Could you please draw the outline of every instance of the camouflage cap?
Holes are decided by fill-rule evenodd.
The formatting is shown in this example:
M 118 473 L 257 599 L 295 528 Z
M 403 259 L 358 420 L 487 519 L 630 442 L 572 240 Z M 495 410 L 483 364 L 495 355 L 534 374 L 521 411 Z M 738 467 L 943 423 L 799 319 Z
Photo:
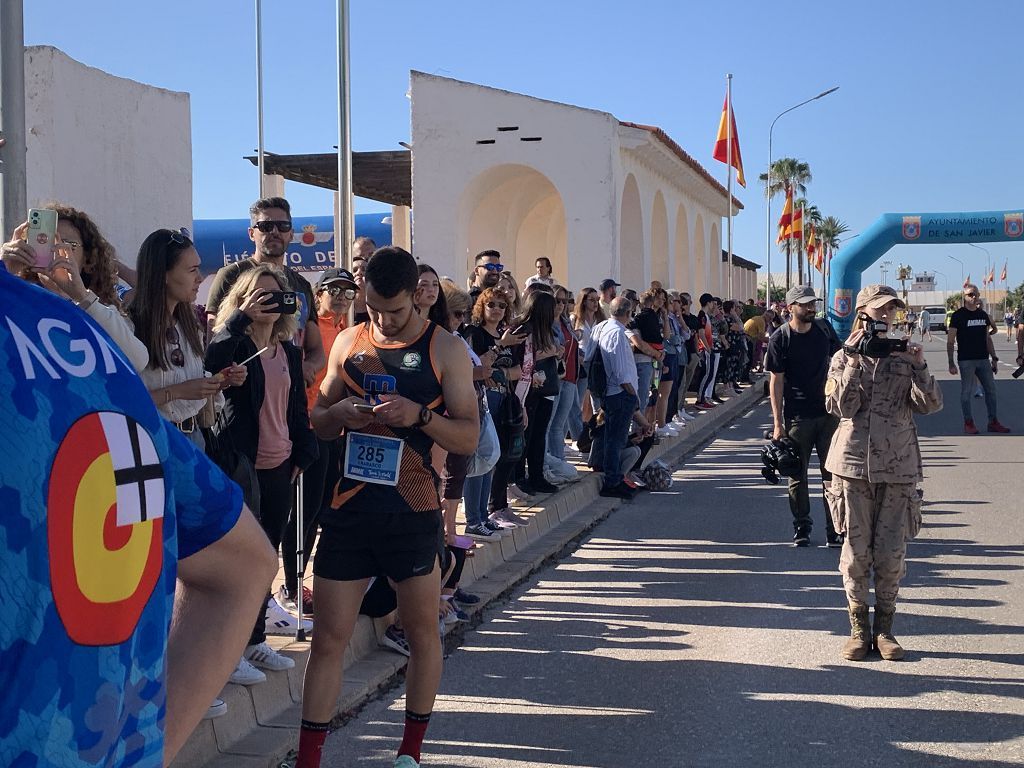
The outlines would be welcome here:
M 886 306 L 889 302 L 895 301 L 898 308 L 905 309 L 906 305 L 904 301 L 900 299 L 895 289 L 885 285 L 877 284 L 871 284 L 863 288 L 858 292 L 856 302 L 856 308 L 859 309 L 869 308 L 878 309 Z

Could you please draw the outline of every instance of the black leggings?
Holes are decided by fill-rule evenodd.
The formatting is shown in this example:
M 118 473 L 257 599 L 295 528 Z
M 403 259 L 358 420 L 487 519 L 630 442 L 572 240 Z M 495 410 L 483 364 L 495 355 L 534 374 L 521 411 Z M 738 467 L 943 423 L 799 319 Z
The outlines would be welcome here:
M 524 437 L 525 441 L 524 457 L 520 462 L 517 474 L 517 480 L 525 478 L 531 483 L 541 483 L 545 481 L 543 473 L 547 434 L 552 414 L 553 404 L 551 399 L 537 395 L 532 391 L 527 395 L 525 406 L 528 422 Z
M 318 440 L 319 454 L 317 460 L 303 472 L 304 518 L 303 522 L 305 533 L 303 545 L 304 559 L 303 574 L 311 558 L 311 551 L 315 542 L 320 514 L 325 507 L 331 503 L 340 472 L 341 438 L 329 441 Z M 286 591 L 295 598 L 297 592 L 297 519 L 294 507 L 289 516 L 281 545 Z
M 293 486 L 291 482 L 292 464 L 290 458 L 274 469 L 257 469 L 256 473 L 260 491 L 260 502 L 257 517 L 275 552 L 280 547 L 289 513 L 292 506 Z M 261 644 L 266 638 L 265 629 L 266 603 L 258 614 L 248 645 Z M 270 593 L 266 595 L 269 600 Z

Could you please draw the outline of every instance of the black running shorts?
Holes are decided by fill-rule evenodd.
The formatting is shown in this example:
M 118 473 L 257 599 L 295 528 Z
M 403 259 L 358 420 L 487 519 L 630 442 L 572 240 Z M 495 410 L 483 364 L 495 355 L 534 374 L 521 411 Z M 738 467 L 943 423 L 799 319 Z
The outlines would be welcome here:
M 337 581 L 351 581 L 383 575 L 395 582 L 431 573 L 445 549 L 444 531 L 440 509 L 428 512 L 358 511 L 339 510 L 322 523 L 313 569 L 316 576 Z

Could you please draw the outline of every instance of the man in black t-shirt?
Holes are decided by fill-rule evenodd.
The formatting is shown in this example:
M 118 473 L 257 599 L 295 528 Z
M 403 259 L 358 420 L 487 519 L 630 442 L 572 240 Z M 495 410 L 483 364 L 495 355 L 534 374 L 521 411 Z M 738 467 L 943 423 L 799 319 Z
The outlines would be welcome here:
M 989 331 L 990 321 L 988 314 L 980 307 L 978 287 L 968 283 L 963 290 L 964 306 L 954 312 L 950 319 L 947 337 L 947 353 L 950 373 L 955 376 L 959 372 L 961 379 L 961 403 L 964 420 L 964 430 L 966 434 L 977 434 L 978 430 L 973 421 L 971 398 L 976 379 L 983 386 L 989 422 L 988 432 L 1007 433 L 1011 431 L 998 421 L 994 375 L 998 368 L 998 361 Z M 957 361 L 954 362 L 954 346 L 957 346 Z
M 777 440 L 787 436 L 799 446 L 802 464 L 800 477 L 790 479 L 788 493 L 794 528 L 794 544 L 802 548 L 809 545 L 812 522 L 810 512 L 808 466 L 812 450 L 817 452 L 823 484 L 831 483 L 831 475 L 825 468 L 829 445 L 839 422 L 838 418 L 828 413 L 825 406 L 825 385 L 830 358 L 841 346 L 838 339 L 822 321 L 815 319 L 818 301 L 811 286 L 797 286 L 787 291 L 786 300 L 792 318 L 769 338 L 765 367 L 770 373 L 770 394 L 774 422 L 773 439 Z M 843 539 L 835 532 L 828 506 L 825 501 L 826 540 L 829 547 L 840 547 Z

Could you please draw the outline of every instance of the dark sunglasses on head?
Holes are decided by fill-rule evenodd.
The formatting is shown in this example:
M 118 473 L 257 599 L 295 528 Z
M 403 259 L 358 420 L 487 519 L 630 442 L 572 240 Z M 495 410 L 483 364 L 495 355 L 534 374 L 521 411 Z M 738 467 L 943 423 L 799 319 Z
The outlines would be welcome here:
M 184 355 L 180 343 L 180 338 L 176 327 L 169 327 L 165 334 L 165 339 L 168 344 L 176 347 L 170 351 L 169 359 L 173 366 L 180 367 L 184 367 L 185 363 Z
M 492 302 L 494 301 L 485 303 L 486 308 L 491 309 L 499 309 L 503 311 L 507 308 L 507 304 L 502 302 Z
M 268 233 L 276 228 L 278 232 L 283 233 L 291 232 L 293 227 L 292 222 L 287 220 L 266 220 L 253 223 L 253 227 L 264 233 Z
M 355 298 L 356 290 L 349 288 L 344 288 L 340 286 L 331 286 L 325 289 L 329 296 L 334 297 L 343 294 L 345 298 L 350 300 Z
M 185 227 L 181 227 L 177 230 L 171 231 L 169 236 L 170 241 L 180 245 L 193 242 L 193 237 L 191 231 Z
M 488 271 L 494 271 L 499 272 L 503 271 L 504 267 L 502 264 L 488 263 L 478 265 Z

